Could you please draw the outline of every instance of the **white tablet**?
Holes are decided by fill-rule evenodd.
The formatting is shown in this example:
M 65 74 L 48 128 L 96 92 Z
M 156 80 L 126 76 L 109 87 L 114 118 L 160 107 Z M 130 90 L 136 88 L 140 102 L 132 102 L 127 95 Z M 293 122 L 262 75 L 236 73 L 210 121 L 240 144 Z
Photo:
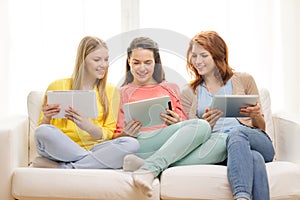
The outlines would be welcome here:
M 161 96 L 163 97 L 159 97 L 142 100 L 123 104 L 124 114 L 126 122 L 127 123 L 133 119 L 141 122 L 142 123 L 142 127 L 147 127 L 159 125 L 163 124 L 164 122 L 160 120 L 160 114 L 166 112 L 166 108 L 170 108 L 169 104 L 171 103 L 170 98 L 169 96 Z
M 97 118 L 98 116 L 98 112 L 96 96 L 96 92 L 93 90 L 64 90 L 66 91 L 58 90 L 56 91 L 54 90 L 47 92 L 47 96 L 48 104 L 60 104 L 61 112 L 56 115 L 52 117 L 55 118 L 64 118 L 65 113 L 65 109 L 69 108 L 71 106 L 73 107 L 85 116 L 89 118 Z
M 245 116 L 240 114 L 240 108 L 242 107 L 246 107 L 251 105 L 255 105 L 258 99 L 258 95 L 215 95 L 213 98 L 212 103 L 210 109 L 220 109 L 224 113 L 223 117 L 247 117 Z

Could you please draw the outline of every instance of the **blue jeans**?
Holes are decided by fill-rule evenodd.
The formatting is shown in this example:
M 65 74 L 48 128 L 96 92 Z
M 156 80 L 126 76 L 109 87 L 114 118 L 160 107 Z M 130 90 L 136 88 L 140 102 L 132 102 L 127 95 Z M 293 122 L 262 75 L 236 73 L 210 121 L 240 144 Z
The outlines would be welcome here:
M 272 162 L 274 155 L 274 150 L 271 139 L 262 131 L 258 129 L 252 128 L 245 126 L 241 126 L 233 129 L 229 135 L 227 139 L 227 147 L 228 155 L 227 168 L 228 178 L 234 198 L 234 199 L 243 197 L 250 200 L 251 196 L 253 200 L 269 200 L 269 190 L 268 179 L 266 169 L 265 162 Z
M 123 158 L 128 154 L 132 154 L 137 152 L 139 148 L 139 143 L 135 138 L 129 137 L 122 137 L 115 139 L 102 142 L 94 146 L 90 150 L 86 150 L 80 146 L 63 133 L 61 130 L 52 125 L 44 124 L 36 128 L 35 135 L 34 134 L 36 147 L 38 154 L 44 157 L 55 161 L 59 163 L 59 168 L 66 168 L 89 169 L 117 169 L 122 167 L 123 163 Z

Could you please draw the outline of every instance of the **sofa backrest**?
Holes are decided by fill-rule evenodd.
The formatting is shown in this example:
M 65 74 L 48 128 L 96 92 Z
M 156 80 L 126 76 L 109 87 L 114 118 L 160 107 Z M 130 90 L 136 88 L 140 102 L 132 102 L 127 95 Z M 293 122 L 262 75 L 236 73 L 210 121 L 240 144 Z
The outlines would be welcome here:
M 29 126 L 29 137 L 28 135 L 29 142 L 28 140 L 29 148 L 28 152 L 29 151 L 28 165 L 30 164 L 37 155 L 37 154 L 34 141 L 34 135 L 35 127 L 36 129 L 38 123 L 39 117 L 41 111 L 41 107 L 43 102 L 43 97 L 44 93 L 39 91 L 32 91 L 28 94 L 27 99 L 27 106 Z
M 29 165 L 32 161 L 37 155 L 34 142 L 34 131 L 36 127 L 38 122 L 42 104 L 43 102 L 43 97 L 44 93 L 39 91 L 33 91 L 28 94 L 27 100 L 27 104 L 29 123 L 29 155 L 29 159 L 28 157 L 29 163 Z M 260 97 L 261 105 L 264 116 L 266 123 L 266 130 L 267 132 L 274 142 L 273 143 L 275 144 L 274 130 L 273 125 L 272 119 L 271 104 L 270 95 L 267 89 L 261 89 L 260 92 Z
M 275 144 L 275 140 L 274 142 L 275 138 L 276 140 L 275 135 L 273 121 L 272 117 L 271 102 L 270 94 L 268 90 L 264 88 L 263 88 L 259 90 L 260 100 L 262 111 L 263 112 L 266 125 L 266 131 L 271 138 L 273 142 L 274 146 Z

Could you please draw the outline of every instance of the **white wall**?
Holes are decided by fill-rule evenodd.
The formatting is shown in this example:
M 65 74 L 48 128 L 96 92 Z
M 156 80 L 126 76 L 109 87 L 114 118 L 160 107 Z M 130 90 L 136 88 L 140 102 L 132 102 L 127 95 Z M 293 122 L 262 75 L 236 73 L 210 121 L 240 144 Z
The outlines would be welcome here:
M 181 9 L 176 9 L 172 0 L 153 0 L 151 1 L 141 1 L 141 18 L 140 23 L 142 28 L 151 27 L 158 27 L 173 30 L 192 38 L 197 33 L 204 30 L 216 30 L 225 40 L 229 49 L 229 64 L 237 71 L 242 71 L 247 72 L 253 75 L 259 88 L 267 88 L 271 93 L 273 111 L 286 110 L 293 112 L 300 112 L 299 68 L 300 50 L 299 24 L 300 12 L 299 0 L 244 0 L 240 1 L 236 0 L 227 0 L 197 1 L 197 4 L 187 4 L 192 1 L 177 1 L 176 4 Z M 156 14 L 151 16 L 152 11 Z M 173 9 L 165 9 L 171 7 Z
M 129 0 L 114 0 L 109 5 L 106 0 L 46 0 L 0 0 L 0 88 L 2 92 L 0 100 L 0 117 L 5 113 L 26 113 L 26 97 L 28 92 L 32 90 L 44 90 L 49 83 L 55 79 L 70 76 L 72 70 L 78 43 L 83 35 L 95 35 L 107 40 L 121 33 L 138 27 L 143 28 L 164 28 L 191 37 L 199 31 L 209 29 L 218 31 L 225 39 L 229 47 L 231 65 L 238 71 L 246 71 L 254 75 L 259 87 L 265 87 L 270 90 L 272 98 L 272 107 L 274 111 L 283 110 L 300 113 L 300 81 L 299 77 L 300 51 L 300 0 L 214 0 L 210 1 L 198 0 L 194 1 L 156 0 L 149 1 Z M 119 81 L 124 72 L 118 68 L 124 68 L 124 58 L 120 58 L 114 61 L 109 78 L 113 83 Z M 184 69 L 184 61 L 179 57 L 175 58 L 168 52 L 163 52 L 163 64 L 178 69 Z M 170 9 L 165 8 L 171 5 Z
M 283 67 L 280 75 L 283 79 L 283 88 L 281 94 L 285 97 L 284 100 L 285 109 L 294 112 L 300 112 L 300 0 L 288 0 L 289 4 L 282 0 L 281 13 L 282 13 L 281 24 L 282 36 L 281 34 L 282 44 L 282 63 L 281 63 Z
M 8 96 L 8 102 L 4 106 L 11 113 L 27 113 L 26 100 L 27 95 L 30 91 L 35 90 L 44 91 L 47 87 L 49 83 L 57 79 L 70 77 L 72 73 L 74 65 L 77 47 L 81 39 L 87 35 L 96 36 L 105 40 L 109 38 L 113 35 L 121 32 L 121 15 L 120 0 L 114 0 L 107 2 L 107 0 L 12 0 L 8 0 L 9 6 L 9 17 L 7 20 L 10 25 L 11 32 L 9 34 L 11 41 L 9 45 L 10 49 L 10 59 L 9 72 L 4 75 L 8 78 L 8 91 L 14 92 Z
M 6 112 L 7 114 L 9 110 L 8 107 L 8 99 L 9 94 L 8 85 L 9 63 L 9 56 L 10 38 L 9 33 L 8 12 L 8 0 L 1 0 L 0 3 L 0 34 L 0 90 L 2 94 L 1 93 L 0 104 L 0 119 Z

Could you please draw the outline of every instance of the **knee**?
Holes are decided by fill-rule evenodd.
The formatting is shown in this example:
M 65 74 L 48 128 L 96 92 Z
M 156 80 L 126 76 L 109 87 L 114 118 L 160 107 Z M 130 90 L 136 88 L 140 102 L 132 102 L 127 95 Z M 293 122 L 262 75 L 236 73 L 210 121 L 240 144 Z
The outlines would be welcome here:
M 196 118 L 194 119 L 190 119 L 185 122 L 189 122 L 187 123 L 191 125 L 196 125 L 198 127 L 203 127 L 205 129 L 211 129 L 210 125 L 209 124 L 206 120 Z
M 192 119 L 187 121 L 190 123 L 186 124 L 182 127 L 182 131 L 184 134 L 189 133 L 193 134 L 196 139 L 197 137 L 199 141 L 202 141 L 202 143 L 208 140 L 211 136 L 211 128 L 209 124 L 206 120 L 198 119 Z
M 195 123 L 196 127 L 196 132 L 199 133 L 207 139 L 210 138 L 211 134 L 211 127 L 209 123 L 205 120 L 200 119 L 196 119 L 194 123 Z
M 121 143 L 125 144 L 124 149 L 126 151 L 130 154 L 132 154 L 137 153 L 140 147 L 140 145 L 137 139 L 136 139 L 132 137 L 121 137 L 119 138 L 123 140 L 123 142 Z
M 272 162 L 274 158 L 275 153 L 273 148 L 270 153 L 265 155 L 263 155 L 265 162 L 268 162 L 266 163 L 271 162 Z
M 230 134 L 229 133 L 227 138 L 226 141 L 227 146 L 231 144 L 236 142 L 240 142 L 243 141 L 248 140 L 247 134 L 246 136 L 243 132 L 243 131 L 238 128 L 234 129 Z
M 178 130 L 180 129 L 182 133 L 187 134 L 185 133 L 190 133 L 195 135 L 195 136 L 203 139 L 206 140 L 211 136 L 211 128 L 209 124 L 206 120 L 195 118 L 196 119 L 191 119 L 183 121 L 178 124 Z
M 211 128 L 210 127 L 209 123 L 205 120 L 197 118 L 193 118 L 195 119 L 190 119 L 179 122 L 179 124 L 181 124 L 183 126 L 202 126 L 207 128 Z
M 130 147 L 129 151 L 131 152 L 129 153 L 137 153 L 140 147 L 140 145 L 137 139 L 130 137 L 129 136 L 129 140 L 128 142 Z
M 43 124 L 39 126 L 38 126 L 35 131 L 34 134 L 34 138 L 37 140 L 39 140 L 47 138 L 49 136 L 49 132 L 52 127 L 52 125 L 47 124 Z
M 264 160 L 263 156 L 258 152 L 254 150 L 252 150 L 253 162 L 256 163 L 265 163 Z
M 197 124 L 198 126 L 203 128 L 207 130 L 210 130 L 211 132 L 211 127 L 209 123 L 205 120 L 201 119 L 197 119 Z

